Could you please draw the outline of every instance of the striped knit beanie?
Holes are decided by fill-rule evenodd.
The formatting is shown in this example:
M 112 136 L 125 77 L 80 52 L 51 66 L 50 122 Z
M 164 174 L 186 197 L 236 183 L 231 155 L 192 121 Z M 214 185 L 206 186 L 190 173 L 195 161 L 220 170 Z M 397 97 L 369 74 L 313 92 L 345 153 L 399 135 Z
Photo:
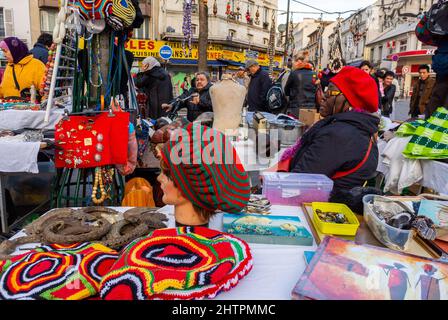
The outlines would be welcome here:
M 249 178 L 233 146 L 223 133 L 211 128 L 203 126 L 197 123 L 191 123 L 184 127 L 174 131 L 170 139 L 164 146 L 162 150 L 162 159 L 169 166 L 172 177 L 177 188 L 181 190 L 182 194 L 195 205 L 209 211 L 219 210 L 232 213 L 238 213 L 247 205 L 250 194 L 250 185 Z

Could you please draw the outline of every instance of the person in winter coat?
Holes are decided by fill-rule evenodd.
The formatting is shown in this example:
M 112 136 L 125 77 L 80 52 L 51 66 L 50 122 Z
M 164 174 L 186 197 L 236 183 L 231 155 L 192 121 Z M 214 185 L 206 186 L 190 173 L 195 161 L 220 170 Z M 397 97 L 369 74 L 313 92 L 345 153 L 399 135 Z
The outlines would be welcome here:
M 207 112 L 213 112 L 212 102 L 209 90 L 212 85 L 209 74 L 205 72 L 197 72 L 195 78 L 195 86 L 190 89 L 189 91 L 185 92 L 180 96 L 176 99 L 185 99 L 191 97 L 182 104 L 181 108 L 187 108 L 187 120 L 191 122 L 195 121 L 202 113 Z M 169 104 L 165 104 L 161 107 L 167 112 L 172 111 L 173 105 Z
M 49 50 L 53 42 L 53 36 L 47 33 L 42 33 L 39 37 L 37 41 L 32 50 L 30 50 L 34 57 L 35 58 L 41 61 L 45 64 L 49 61 L 48 60 Z
M 394 86 L 393 82 L 395 75 L 392 71 L 387 71 L 384 75 L 383 82 L 383 86 L 384 94 L 381 98 L 382 114 L 383 116 L 388 117 L 392 114 L 393 110 L 393 105 L 396 89 L 395 84 Z
M 34 58 L 29 52 L 27 45 L 19 39 L 15 37 L 9 37 L 0 42 L 0 48 L 3 52 L 7 60 L 8 64 L 5 70 L 2 81 L 0 85 L 0 98 L 11 97 L 20 97 L 24 96 L 24 92 L 28 91 L 33 84 L 37 92 L 39 91 L 45 72 L 45 65 L 39 60 Z
M 285 86 L 285 95 L 289 97 L 289 105 L 288 112 L 297 118 L 299 117 L 299 109 L 316 109 L 316 93 L 317 87 L 316 85 L 317 75 L 313 70 L 313 66 L 308 62 L 308 58 L 306 54 L 299 54 L 294 59 L 293 65 L 294 69 L 291 73 Z
M 148 116 L 153 119 L 157 119 L 167 114 L 162 110 L 162 105 L 171 102 L 173 99 L 173 88 L 170 75 L 163 69 L 158 61 L 153 57 L 148 57 L 143 60 L 142 68 L 142 72 L 138 74 L 135 82 L 136 86 L 144 91 L 148 98 Z
M 343 201 L 345 196 L 351 189 L 362 186 L 376 171 L 378 163 L 378 150 L 375 137 L 380 121 L 378 113 L 378 93 L 374 79 L 361 70 L 353 67 L 344 67 L 331 81 L 320 106 L 320 114 L 324 118 L 311 127 L 295 145 L 284 152 L 280 162 L 289 163 L 289 171 L 299 173 L 323 174 L 334 180 L 334 187 L 330 198 L 331 202 Z
M 272 82 L 267 72 L 263 71 L 257 61 L 253 60 L 249 60 L 246 64 L 246 68 L 249 72 L 250 76 L 247 99 L 248 111 L 267 111 L 267 93 L 272 84 Z
M 435 84 L 435 79 L 430 77 L 430 69 L 428 65 L 420 65 L 419 68 L 419 72 L 420 78 L 414 86 L 413 89 L 411 98 L 409 115 L 414 118 L 418 117 L 420 115 L 424 115 L 426 111 L 426 108 L 431 98 L 432 94 Z

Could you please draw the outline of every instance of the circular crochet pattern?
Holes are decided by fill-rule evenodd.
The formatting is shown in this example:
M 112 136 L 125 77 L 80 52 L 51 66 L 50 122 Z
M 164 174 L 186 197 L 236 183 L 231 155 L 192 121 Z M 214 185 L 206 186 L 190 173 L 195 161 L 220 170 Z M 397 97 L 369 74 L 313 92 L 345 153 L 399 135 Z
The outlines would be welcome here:
M 181 227 L 183 228 L 160 229 L 153 232 L 150 236 L 136 240 L 125 248 L 119 258 L 110 271 L 102 280 L 100 288 L 100 297 L 107 300 L 136 300 L 159 299 L 169 300 L 178 299 L 187 300 L 191 299 L 214 298 L 219 292 L 229 290 L 237 284 L 252 268 L 252 257 L 248 245 L 242 240 L 231 235 L 202 227 Z
M 13 258 L 2 265 L 0 280 L 0 299 L 17 300 L 39 300 L 43 299 L 52 300 L 81 300 L 97 294 L 102 277 L 108 272 L 118 257 L 118 253 L 100 244 L 89 243 L 64 246 L 60 245 L 50 245 L 41 247 L 22 255 Z

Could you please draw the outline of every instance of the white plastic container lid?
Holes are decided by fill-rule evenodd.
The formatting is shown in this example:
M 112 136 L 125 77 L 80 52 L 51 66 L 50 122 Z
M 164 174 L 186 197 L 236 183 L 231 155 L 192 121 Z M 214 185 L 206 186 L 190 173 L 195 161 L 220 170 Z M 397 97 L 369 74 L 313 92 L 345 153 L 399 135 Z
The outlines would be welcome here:
M 333 188 L 333 181 L 325 175 L 319 174 L 296 173 L 280 172 L 263 172 L 261 174 L 263 178 L 263 188 L 281 187 L 288 188 L 304 188 L 308 189 L 317 188 L 322 190 L 331 191 Z

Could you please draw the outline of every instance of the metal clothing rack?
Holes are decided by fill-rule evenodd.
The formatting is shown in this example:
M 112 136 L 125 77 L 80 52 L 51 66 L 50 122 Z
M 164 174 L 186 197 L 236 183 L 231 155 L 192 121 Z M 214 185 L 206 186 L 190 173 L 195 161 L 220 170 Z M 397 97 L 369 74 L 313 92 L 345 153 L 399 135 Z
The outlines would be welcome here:
M 48 123 L 51 110 L 58 98 L 68 97 L 72 97 L 72 110 L 75 105 L 75 95 L 72 94 L 76 89 L 77 82 L 76 81 L 77 60 L 78 50 L 78 36 L 75 29 L 67 29 L 67 33 L 62 42 L 57 45 L 53 70 L 47 103 L 46 108 L 46 112 L 44 121 Z

